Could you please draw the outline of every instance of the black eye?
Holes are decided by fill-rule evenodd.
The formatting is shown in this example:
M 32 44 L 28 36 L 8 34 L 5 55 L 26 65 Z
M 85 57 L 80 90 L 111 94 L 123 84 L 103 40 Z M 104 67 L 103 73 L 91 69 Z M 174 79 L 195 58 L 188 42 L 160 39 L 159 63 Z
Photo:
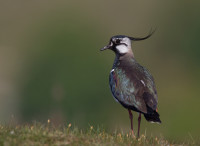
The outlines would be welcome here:
M 117 44 L 121 43 L 120 42 L 119 38 L 118 40 L 117 38 L 115 42 L 117 43 L 115 44 Z

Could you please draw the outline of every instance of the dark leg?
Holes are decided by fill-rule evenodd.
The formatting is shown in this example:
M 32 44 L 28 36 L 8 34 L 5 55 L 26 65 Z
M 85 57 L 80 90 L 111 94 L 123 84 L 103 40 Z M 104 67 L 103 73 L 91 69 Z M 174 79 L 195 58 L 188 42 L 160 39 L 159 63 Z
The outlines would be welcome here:
M 140 126 L 141 118 L 141 113 L 139 113 L 138 120 L 138 132 L 137 135 L 139 139 Z
M 131 126 L 132 134 L 134 137 L 133 124 L 133 117 L 132 113 L 130 109 L 128 109 L 129 113 L 129 117 L 131 122 Z

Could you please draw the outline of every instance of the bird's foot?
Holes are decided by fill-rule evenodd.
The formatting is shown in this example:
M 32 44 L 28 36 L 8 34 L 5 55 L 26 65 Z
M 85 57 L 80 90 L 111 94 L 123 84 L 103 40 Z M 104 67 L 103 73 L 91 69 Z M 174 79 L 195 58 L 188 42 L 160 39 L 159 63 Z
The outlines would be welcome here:
M 133 130 L 131 130 L 130 134 L 135 140 L 136 138 L 136 137 Z

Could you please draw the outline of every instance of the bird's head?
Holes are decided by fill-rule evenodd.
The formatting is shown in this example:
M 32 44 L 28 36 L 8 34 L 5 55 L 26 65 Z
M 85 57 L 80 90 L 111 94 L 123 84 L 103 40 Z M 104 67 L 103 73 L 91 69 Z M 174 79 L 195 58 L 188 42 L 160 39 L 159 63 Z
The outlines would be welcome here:
M 141 38 L 130 37 L 128 36 L 122 35 L 118 35 L 111 37 L 110 41 L 108 45 L 100 49 L 102 51 L 108 49 L 113 50 L 116 54 L 121 55 L 123 55 L 127 53 L 132 53 L 131 45 L 131 41 L 137 41 L 144 40 L 150 37 L 154 32 L 151 33 L 145 37 Z

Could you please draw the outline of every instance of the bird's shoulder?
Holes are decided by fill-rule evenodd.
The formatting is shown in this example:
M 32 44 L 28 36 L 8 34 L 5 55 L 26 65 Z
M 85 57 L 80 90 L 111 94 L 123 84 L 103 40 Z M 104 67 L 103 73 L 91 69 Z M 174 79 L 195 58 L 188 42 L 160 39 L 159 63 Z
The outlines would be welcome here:
M 119 62 L 117 68 L 118 69 L 120 70 L 120 69 L 124 71 L 124 75 L 125 73 L 127 77 L 128 78 L 134 83 L 144 86 L 150 86 L 154 84 L 154 79 L 152 75 L 151 74 L 148 69 L 140 65 L 135 59 L 136 58 L 125 58 L 127 59 L 119 60 Z M 117 71 L 119 70 L 115 70 Z

